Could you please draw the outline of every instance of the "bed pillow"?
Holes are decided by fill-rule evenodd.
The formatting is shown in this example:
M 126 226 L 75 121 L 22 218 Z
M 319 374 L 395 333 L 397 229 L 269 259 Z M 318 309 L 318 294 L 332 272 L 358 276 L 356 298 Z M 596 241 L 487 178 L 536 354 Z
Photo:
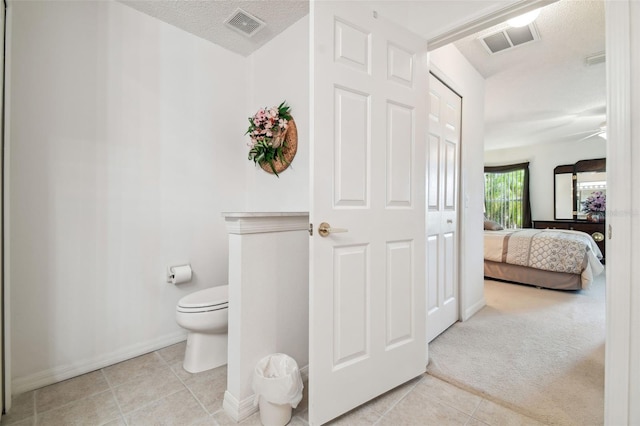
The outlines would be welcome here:
M 496 222 L 487 218 L 485 218 L 484 223 L 484 230 L 490 230 L 495 231 L 504 229 L 503 226 Z

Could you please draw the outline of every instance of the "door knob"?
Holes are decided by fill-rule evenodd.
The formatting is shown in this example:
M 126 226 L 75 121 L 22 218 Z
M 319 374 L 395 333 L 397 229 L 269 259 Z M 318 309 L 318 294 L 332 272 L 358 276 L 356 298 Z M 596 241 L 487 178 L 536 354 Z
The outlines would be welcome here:
M 454 223 L 453 222 L 452 219 L 447 219 L 446 222 L 450 224 Z
M 318 232 L 320 236 L 325 237 L 329 235 L 331 233 L 339 233 L 348 232 L 348 229 L 340 228 L 332 228 L 328 223 L 324 222 L 323 222 L 319 225 Z

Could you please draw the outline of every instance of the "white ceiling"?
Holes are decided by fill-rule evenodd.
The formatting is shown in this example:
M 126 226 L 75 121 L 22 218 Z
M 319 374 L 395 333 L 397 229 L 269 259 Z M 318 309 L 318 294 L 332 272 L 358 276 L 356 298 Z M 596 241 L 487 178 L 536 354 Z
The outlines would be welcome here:
M 477 0 L 371 0 L 366 2 L 382 16 L 405 27 L 428 40 L 447 32 L 459 28 L 472 21 L 513 6 L 518 3 L 526 3 L 520 0 L 501 0 L 497 1 Z
M 247 56 L 300 19 L 309 13 L 309 2 L 305 0 L 189 0 L 118 0 L 137 10 L 168 23 L 244 56 Z M 266 26 L 250 38 L 227 27 L 224 22 L 238 7 L 265 22 Z
M 309 13 L 309 0 L 117 0 L 133 8 L 242 55 L 247 56 L 298 20 Z M 358 3 L 365 4 L 372 10 L 376 10 L 380 16 L 403 25 L 428 40 L 447 31 L 460 27 L 466 23 L 515 4 L 536 1 L 555 1 L 553 0 L 480 0 L 455 1 L 449 0 L 372 0 L 365 2 L 361 0 L 351 0 Z M 253 37 L 248 38 L 226 27 L 223 23 L 238 7 L 266 22 L 267 26 Z M 347 0 L 337 0 L 343 3 Z
M 506 25 L 502 24 L 458 41 L 454 44 L 486 79 L 486 131 L 485 144 L 486 150 L 540 143 L 556 143 L 576 140 L 598 130 L 600 123 L 605 120 L 606 97 L 604 64 L 587 67 L 584 62 L 586 56 L 604 51 L 604 8 L 602 0 L 561 0 L 543 8 L 535 24 L 541 39 L 491 56 L 476 38 Z M 119 0 L 129 6 L 242 55 L 247 56 L 298 20 L 309 13 L 309 1 L 302 0 Z M 517 0 L 488 1 L 484 0 L 453 1 L 449 0 L 374 0 L 367 3 L 382 17 L 401 24 L 422 36 L 427 40 L 490 14 L 499 14 L 508 9 L 526 6 L 527 1 Z M 267 26 L 250 39 L 226 27 L 223 22 L 239 7 L 266 22 Z
M 485 149 L 495 149 L 542 143 L 559 143 L 578 140 L 597 131 L 606 118 L 606 79 L 604 62 L 590 67 L 585 64 L 585 57 L 605 51 L 604 14 L 604 5 L 602 1 L 586 1 L 562 0 L 543 8 L 535 24 L 541 39 L 510 50 L 491 55 L 480 45 L 479 36 L 488 34 L 507 25 L 498 26 L 460 40 L 454 44 L 486 79 L 485 126 Z

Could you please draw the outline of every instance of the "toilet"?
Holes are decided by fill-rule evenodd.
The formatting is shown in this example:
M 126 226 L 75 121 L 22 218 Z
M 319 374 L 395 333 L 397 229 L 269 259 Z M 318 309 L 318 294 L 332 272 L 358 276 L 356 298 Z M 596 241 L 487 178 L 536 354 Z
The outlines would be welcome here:
M 176 308 L 176 322 L 182 327 L 188 330 L 187 343 L 183 367 L 187 371 L 191 373 L 201 372 L 227 364 L 228 330 L 228 285 L 209 288 L 192 293 L 180 299 Z

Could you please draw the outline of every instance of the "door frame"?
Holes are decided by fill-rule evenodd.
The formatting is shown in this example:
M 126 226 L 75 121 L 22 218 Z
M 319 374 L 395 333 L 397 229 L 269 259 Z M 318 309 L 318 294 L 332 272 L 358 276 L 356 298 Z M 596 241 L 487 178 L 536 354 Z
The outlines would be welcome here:
M 608 127 L 607 154 L 608 171 L 609 205 L 610 213 L 607 218 L 607 230 L 606 249 L 609 254 L 607 261 L 606 276 L 607 283 L 616 282 L 616 286 L 607 286 L 606 293 L 605 393 L 605 424 L 631 424 L 640 421 L 640 409 L 629 402 L 640 395 L 639 366 L 630 360 L 638 359 L 640 341 L 633 329 L 632 316 L 638 317 L 634 309 L 640 307 L 640 295 L 631 288 L 632 277 L 639 272 L 640 267 L 633 260 L 633 236 L 638 236 L 637 219 L 633 221 L 633 213 L 638 207 L 638 186 L 634 191 L 631 186 L 633 165 L 640 161 L 639 152 L 632 149 L 632 136 L 637 136 L 638 129 L 632 127 L 632 110 L 640 98 L 640 86 L 632 84 L 633 59 L 631 55 L 634 41 L 640 43 L 640 38 L 631 31 L 631 22 L 640 18 L 632 15 L 631 0 L 605 1 L 605 21 L 607 92 L 607 123 Z M 640 16 L 640 8 L 635 8 L 635 13 Z
M 9 192 L 6 184 L 8 175 L 8 159 L 5 153 L 8 151 L 7 145 L 8 137 L 8 112 L 6 108 L 8 92 L 7 52 L 7 37 L 9 33 L 8 13 L 8 7 L 6 0 L 2 0 L 0 15 L 0 55 L 1 59 L 0 80 L 0 144 L 2 148 L 0 155 L 0 212 L 0 330 L 1 337 L 0 346 L 0 355 L 2 362 L 0 369 L 0 416 L 11 408 L 11 400 L 10 339 L 9 316 L 9 290 L 8 281 L 5 277 L 8 269 L 8 244 L 7 209 Z
M 631 127 L 632 103 L 640 100 L 640 85 L 632 85 L 632 41 L 639 43 L 640 37 L 632 38 L 631 23 L 640 20 L 640 8 L 634 11 L 638 16 L 632 15 L 631 0 L 605 1 L 605 17 L 607 62 L 607 119 L 608 127 L 607 160 L 613 171 L 607 180 L 618 189 L 610 194 L 609 207 L 614 214 L 608 215 L 608 223 L 616 238 L 607 237 L 607 249 L 612 259 L 607 262 L 606 275 L 607 282 L 616 282 L 616 288 L 607 287 L 606 310 L 605 379 L 605 424 L 626 424 L 640 420 L 640 407 L 634 407 L 630 404 L 631 398 L 640 398 L 640 366 L 631 364 L 631 360 L 640 357 L 640 338 L 633 336 L 638 332 L 632 328 L 632 312 L 637 321 L 639 315 L 635 310 L 640 307 L 640 292 L 631 293 L 631 278 L 640 272 L 640 266 L 632 262 L 632 235 L 638 237 L 639 231 L 633 227 L 632 212 L 637 211 L 640 198 L 640 186 L 634 190 L 630 184 L 634 164 L 640 164 L 640 152 L 632 150 L 631 139 L 639 130 Z M 554 2 L 554 1 L 521 1 L 515 5 L 485 16 L 428 40 L 429 50 L 444 46 L 468 35 L 525 12 Z M 460 277 L 460 304 L 464 307 L 465 281 Z M 460 216 L 461 226 L 472 222 L 463 209 Z M 460 265 L 465 265 L 461 272 L 467 268 L 468 262 L 461 255 Z

